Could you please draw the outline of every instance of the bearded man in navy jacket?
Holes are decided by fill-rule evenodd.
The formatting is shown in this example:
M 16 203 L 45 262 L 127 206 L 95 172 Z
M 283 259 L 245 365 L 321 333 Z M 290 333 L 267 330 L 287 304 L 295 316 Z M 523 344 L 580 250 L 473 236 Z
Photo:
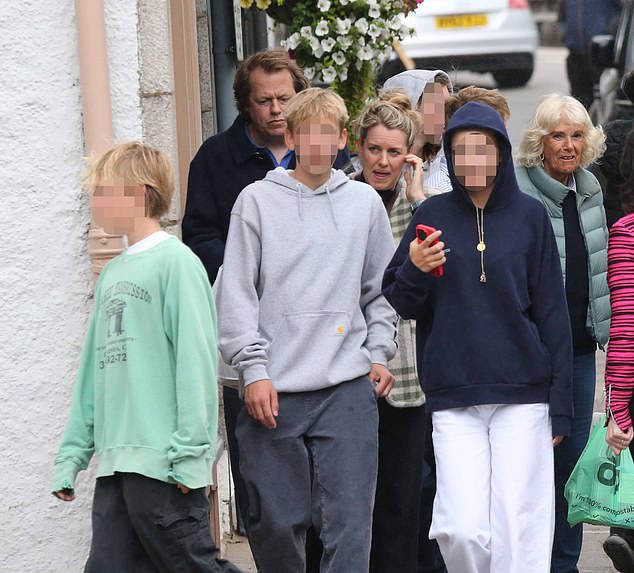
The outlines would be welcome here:
M 263 179 L 267 172 L 279 166 L 291 169 L 295 168 L 295 153 L 287 148 L 283 138 L 286 125 L 283 109 L 295 94 L 310 86 L 302 71 L 283 49 L 259 51 L 243 62 L 236 72 L 233 88 L 238 115 L 230 128 L 209 138 L 203 143 L 190 165 L 185 213 L 182 223 L 183 240 L 200 258 L 213 285 L 223 261 L 231 210 L 242 189 L 253 182 Z M 248 498 L 239 470 L 239 454 L 235 437 L 235 424 L 242 403 L 238 395 L 237 380 L 232 384 L 229 376 L 222 377 L 224 410 L 232 473 L 234 481 L 239 528 L 244 531 L 246 525 Z M 320 551 L 317 537 L 309 535 L 307 545 L 307 571 L 318 570 Z M 344 167 L 350 160 L 348 148 L 339 153 L 334 164 L 335 169 Z

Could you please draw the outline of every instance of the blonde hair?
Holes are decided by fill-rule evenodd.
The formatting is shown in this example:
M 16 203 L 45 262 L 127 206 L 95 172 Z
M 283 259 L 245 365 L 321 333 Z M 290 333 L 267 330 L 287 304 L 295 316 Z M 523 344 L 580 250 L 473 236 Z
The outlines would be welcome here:
M 129 142 L 115 146 L 89 162 L 85 186 L 89 192 L 94 192 L 95 188 L 102 185 L 110 185 L 121 184 L 133 186 L 140 185 L 145 186 L 145 194 L 146 216 L 157 220 L 168 211 L 174 189 L 174 176 L 172 167 L 169 160 L 165 154 L 159 150 L 139 142 Z
M 487 89 L 474 86 L 468 86 L 463 88 L 456 94 L 449 97 L 445 105 L 445 113 L 447 122 L 459 108 L 470 101 L 474 101 L 485 104 L 494 109 L 498 112 L 506 125 L 510 117 L 510 109 L 506 98 L 496 89 Z
M 364 108 L 354 123 L 355 134 L 358 141 L 363 142 L 366 138 L 369 130 L 380 124 L 388 129 L 396 129 L 401 131 L 406 135 L 407 149 L 411 148 L 421 127 L 421 121 L 420 114 L 412 110 L 409 96 L 400 87 L 381 91 L 378 98 Z
M 346 106 L 344 101 L 340 96 L 330 89 L 326 89 L 315 87 L 300 92 L 291 99 L 285 109 L 284 114 L 287 124 L 288 129 L 292 134 L 300 124 L 313 119 L 320 119 L 332 122 L 339 127 L 340 132 L 343 132 L 349 118 Z
M 552 94 L 543 97 L 530 120 L 519 147 L 516 159 L 519 164 L 528 167 L 542 165 L 542 158 L 544 149 L 543 138 L 550 133 L 560 122 L 564 121 L 574 125 L 581 125 L 585 144 L 581 155 L 580 166 L 585 168 L 601 157 L 605 150 L 605 135 L 601 127 L 595 127 L 583 105 L 573 97 L 556 94 Z

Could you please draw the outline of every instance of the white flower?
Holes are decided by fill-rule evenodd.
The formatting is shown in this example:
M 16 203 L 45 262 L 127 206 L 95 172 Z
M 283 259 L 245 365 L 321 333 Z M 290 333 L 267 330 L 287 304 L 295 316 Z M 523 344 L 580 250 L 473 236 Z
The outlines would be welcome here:
M 321 43 L 321 47 L 323 48 L 324 52 L 329 52 L 333 49 L 336 44 L 336 40 L 331 37 L 322 40 Z
M 390 29 L 395 30 L 395 31 L 400 29 L 402 24 L 401 20 L 398 16 L 394 16 L 389 20 L 387 21 L 387 25 Z
M 365 38 L 362 36 L 357 39 L 357 46 L 360 47 L 364 47 L 366 44 Z
M 368 13 L 368 16 L 372 18 L 379 18 L 381 14 L 380 15 L 380 11 L 379 6 L 375 5 L 370 5 Z
M 337 39 L 338 44 L 340 45 L 342 49 L 346 50 L 350 48 L 353 44 L 353 39 L 349 36 L 338 36 Z
M 340 81 L 344 82 L 346 81 L 348 76 L 348 72 L 347 68 L 343 68 L 339 71 L 338 76 Z
M 343 6 L 347 5 L 350 1 L 351 0 L 339 0 L 339 4 L 342 6 Z
M 306 39 L 310 39 L 313 35 L 312 32 L 312 28 L 309 26 L 305 26 L 301 27 L 300 32 L 299 32 L 302 37 Z
M 363 18 L 358 19 L 354 24 L 357 29 L 360 33 L 365 34 L 368 30 L 368 23 L 366 19 L 366 18 L 361 17 Z
M 330 0 L 319 0 L 317 4 L 318 9 L 322 12 L 327 12 L 330 8 L 331 4 Z
M 371 23 L 368 29 L 368 35 L 369 35 L 374 39 L 381 35 L 381 30 L 375 23 Z
M 309 81 L 313 79 L 315 75 L 315 71 L 314 67 L 306 67 L 303 69 L 304 75 Z
M 318 36 L 324 36 L 328 34 L 329 30 L 327 21 L 322 19 L 318 24 L 315 30 L 315 35 Z
M 282 47 L 287 48 L 291 50 L 295 50 L 299 44 L 301 39 L 299 33 L 295 32 L 285 40 L 281 41 L 280 43 Z
M 324 51 L 319 40 L 314 37 L 309 40 L 309 43 L 312 51 L 315 58 L 319 58 L 323 55 Z
M 360 71 L 363 65 L 363 63 L 362 61 L 358 59 L 355 63 L 355 68 L 359 71 Z
M 315 58 L 319 58 L 323 55 L 324 51 L 319 40 L 314 37 L 309 40 L 309 43 L 312 51 Z
M 364 46 L 358 50 L 357 56 L 359 60 L 366 61 L 373 59 L 374 55 L 374 50 L 369 46 Z
M 351 25 L 351 21 L 349 18 L 341 19 L 337 18 L 336 21 L 337 33 L 340 34 L 344 35 L 348 33 L 350 29 Z
M 338 51 L 334 53 L 333 52 L 332 57 L 333 61 L 339 66 L 343 65 L 346 61 L 345 55 L 342 52 Z
M 322 71 L 324 82 L 326 83 L 330 83 L 336 79 L 337 75 L 337 73 L 334 67 L 330 66 L 327 67 Z
M 405 38 L 411 35 L 411 28 L 405 24 L 402 24 L 402 25 L 400 29 L 397 34 L 401 38 Z

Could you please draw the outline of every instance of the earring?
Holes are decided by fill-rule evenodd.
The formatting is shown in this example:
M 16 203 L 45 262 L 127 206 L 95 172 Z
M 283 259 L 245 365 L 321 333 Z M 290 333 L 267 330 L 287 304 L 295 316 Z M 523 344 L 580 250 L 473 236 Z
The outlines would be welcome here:
M 544 156 L 543 152 L 542 152 L 539 157 L 540 161 L 542 164 L 543 166 L 544 160 Z

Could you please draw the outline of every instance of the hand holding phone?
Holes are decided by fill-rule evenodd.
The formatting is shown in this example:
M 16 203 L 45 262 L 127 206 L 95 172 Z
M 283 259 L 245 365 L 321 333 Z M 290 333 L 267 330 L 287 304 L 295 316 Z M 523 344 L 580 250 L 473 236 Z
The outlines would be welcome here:
M 432 227 L 421 224 L 416 225 L 416 234 L 417 240 L 419 244 L 423 242 L 427 237 L 436 231 L 436 229 Z M 438 278 L 444 275 L 444 271 L 443 266 L 441 265 L 431 271 L 432 276 Z M 436 238 L 429 246 L 435 245 L 439 242 Z

